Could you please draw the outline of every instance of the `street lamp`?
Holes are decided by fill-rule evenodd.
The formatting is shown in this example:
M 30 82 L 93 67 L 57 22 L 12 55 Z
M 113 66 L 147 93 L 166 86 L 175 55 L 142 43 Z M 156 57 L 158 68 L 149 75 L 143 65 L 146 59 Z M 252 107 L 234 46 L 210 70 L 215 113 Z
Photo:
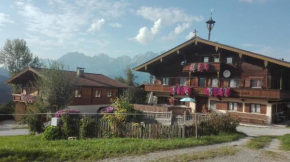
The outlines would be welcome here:
M 211 16 L 210 19 L 205 23 L 207 23 L 207 27 L 209 31 L 208 38 L 208 40 L 210 40 L 211 30 L 213 29 L 215 22 L 212 18 L 212 14 L 211 12 Z

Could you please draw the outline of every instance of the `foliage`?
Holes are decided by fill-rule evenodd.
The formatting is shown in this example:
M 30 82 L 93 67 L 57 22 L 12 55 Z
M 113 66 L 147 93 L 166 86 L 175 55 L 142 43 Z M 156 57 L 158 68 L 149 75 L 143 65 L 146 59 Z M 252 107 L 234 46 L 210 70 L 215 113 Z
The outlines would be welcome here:
M 124 135 L 124 126 L 126 122 L 128 122 L 136 120 L 136 115 L 133 115 L 137 112 L 134 108 L 132 104 L 130 104 L 128 99 L 123 97 L 121 98 L 117 98 L 114 100 L 113 101 L 111 106 L 114 107 L 115 110 L 113 114 L 104 114 L 104 118 L 103 116 L 102 120 L 108 120 L 112 129 L 115 127 L 117 128 L 115 134 L 116 132 L 116 136 L 121 137 Z
M 65 114 L 73 116 L 79 116 L 77 115 L 81 112 L 79 110 L 69 109 L 62 109 L 64 110 L 60 110 L 55 113 L 55 117 L 57 118 L 61 118 L 62 115 Z
M 265 147 L 265 146 L 271 142 L 273 137 L 271 136 L 260 136 L 258 137 L 253 138 L 247 143 L 247 147 L 253 149 L 261 149 Z
M 145 104 L 146 102 L 147 97 L 147 93 L 144 89 L 139 87 L 133 86 L 134 87 L 130 87 L 125 91 L 124 96 L 124 97 L 128 99 L 129 103 L 136 104 Z
M 113 113 L 115 109 L 114 108 L 110 106 L 111 107 L 107 107 L 101 110 L 102 113 Z
M 32 133 L 42 133 L 44 130 L 44 126 L 45 116 L 40 114 L 35 114 L 40 112 L 36 110 L 33 110 L 29 109 L 26 113 L 26 115 L 22 116 L 21 121 L 22 124 L 28 124 L 29 130 Z
M 2 105 L 0 105 L 0 114 L 13 114 L 15 110 L 15 103 L 12 101 L 8 101 Z M 8 115 L 6 116 L 1 116 L 0 122 L 2 120 L 10 119 L 14 117 L 12 115 Z
M 79 117 L 72 116 L 67 114 L 63 114 L 61 117 L 62 121 L 61 131 L 62 131 L 64 138 L 73 137 L 77 137 L 79 133 L 79 128 L 78 130 L 79 124 Z
M 41 95 L 37 98 L 41 98 L 38 101 L 42 102 L 48 106 L 51 110 L 53 112 L 64 108 L 71 103 L 73 95 L 77 85 L 77 79 L 75 75 L 69 75 L 71 74 L 64 71 L 68 69 L 63 65 L 64 64 L 55 61 L 51 62 L 48 68 L 42 70 L 41 72 L 42 76 L 37 78 L 34 86 L 41 90 Z
M 202 130 L 202 134 L 205 135 L 211 135 L 211 134 L 215 135 L 221 132 L 236 132 L 236 128 L 239 124 L 238 120 L 233 117 L 229 114 L 222 114 L 214 113 L 215 112 L 211 113 L 207 116 L 205 121 L 201 122 L 200 126 Z
M 119 76 L 121 77 L 115 77 L 115 80 L 125 84 L 126 82 L 126 81 L 123 77 Z
M 48 127 L 47 127 L 42 135 L 42 139 L 45 140 L 54 140 L 61 139 L 62 135 L 61 132 L 61 128 L 56 126 L 52 126 L 52 125 Z
M 96 127 L 96 123 L 94 119 L 93 119 L 89 116 L 83 116 L 80 122 L 81 123 L 80 130 L 80 138 L 83 139 L 90 138 L 94 137 Z
M 129 86 L 134 86 L 134 82 L 136 77 L 132 72 L 130 68 L 127 66 L 126 69 L 126 77 L 125 84 Z
M 43 64 L 42 64 L 38 58 L 39 57 L 33 57 L 33 55 L 26 44 L 26 41 L 22 39 L 12 39 L 14 40 L 7 39 L 4 46 L 3 47 L 0 52 L 0 64 L 2 64 L 6 67 L 8 67 L 9 73 L 11 77 L 28 67 L 31 66 L 38 67 L 42 67 Z M 16 86 L 12 86 L 13 90 L 15 91 L 19 89 L 20 88 Z
M 290 151 L 290 134 L 286 134 L 286 135 L 279 137 L 279 138 L 281 142 L 281 148 L 284 150 Z
M 145 139 L 123 138 L 98 139 L 78 140 L 66 140 L 42 141 L 40 136 L 12 136 L 0 137 L 1 144 L 0 147 L 0 161 L 71 161 L 95 161 L 107 158 L 130 155 L 142 154 L 155 151 L 168 150 L 205 145 L 224 142 L 229 142 L 244 137 L 239 134 L 223 134 L 216 136 L 204 136 L 197 139 L 193 138 L 173 139 Z

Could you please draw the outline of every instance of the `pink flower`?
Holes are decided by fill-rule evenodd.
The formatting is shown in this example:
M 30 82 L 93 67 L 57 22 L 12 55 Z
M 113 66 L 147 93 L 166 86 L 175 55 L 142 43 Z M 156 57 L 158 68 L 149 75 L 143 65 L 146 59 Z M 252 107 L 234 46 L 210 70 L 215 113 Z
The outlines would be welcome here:
M 230 97 L 231 95 L 231 89 L 230 88 L 226 88 L 225 91 L 224 96 L 226 97 Z
M 218 96 L 223 97 L 224 95 L 223 88 L 219 88 L 218 91 Z
M 218 97 L 218 88 L 212 88 L 212 93 L 214 97 Z
M 176 86 L 172 86 L 170 89 L 170 94 L 173 95 L 176 93 Z
M 181 94 L 182 86 L 177 86 L 176 93 L 176 94 L 180 95 Z
M 210 64 L 206 63 L 204 65 L 204 70 L 207 71 L 209 70 L 209 65 Z
M 198 66 L 198 70 L 199 72 L 203 72 L 204 71 L 204 67 L 203 63 L 199 63 Z

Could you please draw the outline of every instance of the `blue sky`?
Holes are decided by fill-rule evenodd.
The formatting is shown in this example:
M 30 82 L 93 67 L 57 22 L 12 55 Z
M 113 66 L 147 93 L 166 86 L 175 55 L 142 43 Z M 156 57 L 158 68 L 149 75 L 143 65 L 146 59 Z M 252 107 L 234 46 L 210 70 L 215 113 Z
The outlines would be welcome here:
M 157 52 L 165 51 L 176 46 L 190 38 L 194 29 L 198 30 L 198 36 L 206 39 L 208 32 L 205 23 L 209 18 L 211 10 L 213 8 L 213 19 L 217 22 L 212 32 L 211 40 L 259 53 L 277 58 L 283 58 L 290 61 L 290 43 L 289 39 L 290 35 L 290 11 L 290 0 L 193 0 L 186 0 L 182 1 L 170 0 L 151 0 L 141 1 L 131 0 L 127 1 L 83 0 L 72 0 L 68 1 L 60 0 L 28 0 L 16 1 L 0 0 L 0 46 L 2 47 L 7 39 L 22 38 L 26 40 L 31 51 L 36 55 L 42 58 L 56 59 L 69 52 L 79 51 L 91 56 L 103 53 L 113 57 L 125 55 L 132 56 L 150 51 Z

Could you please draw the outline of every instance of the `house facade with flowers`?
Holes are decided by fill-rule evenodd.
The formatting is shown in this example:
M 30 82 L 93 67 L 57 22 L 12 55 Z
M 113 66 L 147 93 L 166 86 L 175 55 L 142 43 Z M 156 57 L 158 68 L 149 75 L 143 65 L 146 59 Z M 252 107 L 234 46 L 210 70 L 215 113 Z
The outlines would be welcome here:
M 123 92 L 128 86 L 120 82 L 114 80 L 104 75 L 100 74 L 86 73 L 83 68 L 77 68 L 77 71 L 64 71 L 67 75 L 73 79 L 77 78 L 77 87 L 74 91 L 74 95 L 71 104 L 66 108 L 69 109 L 77 110 L 83 113 L 96 113 L 102 108 L 109 106 L 111 103 L 111 99 L 114 99 L 123 93 Z M 29 67 L 21 72 L 12 77 L 6 81 L 6 84 L 20 85 L 21 90 L 17 92 L 13 92 L 13 99 L 15 103 L 15 114 L 21 114 L 26 113 L 28 109 L 33 108 L 33 104 L 35 100 L 41 92 L 35 86 L 34 88 L 35 77 L 43 75 L 41 73 L 42 69 Z M 15 120 L 21 120 L 21 115 L 15 115 Z
M 289 110 L 290 100 L 290 63 L 283 60 L 273 58 L 233 47 L 223 44 L 206 40 L 196 36 L 191 39 L 152 59 L 132 69 L 133 70 L 150 74 L 150 83 L 143 86 L 145 90 L 153 93 L 157 100 L 153 106 L 165 107 L 169 106 L 190 108 L 192 113 L 207 113 L 213 111 L 224 113 L 230 113 L 238 118 L 240 122 L 249 123 L 269 124 L 281 122 L 290 118 Z M 196 100 L 196 102 L 183 103 L 179 100 L 185 97 L 190 97 Z

